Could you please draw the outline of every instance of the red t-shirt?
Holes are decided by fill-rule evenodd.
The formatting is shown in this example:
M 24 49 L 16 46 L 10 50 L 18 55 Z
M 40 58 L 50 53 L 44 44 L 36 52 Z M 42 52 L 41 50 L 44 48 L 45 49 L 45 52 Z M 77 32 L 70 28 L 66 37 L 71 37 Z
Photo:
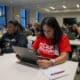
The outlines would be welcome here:
M 34 43 L 33 42 L 32 48 L 34 49 L 38 49 L 39 51 L 39 55 L 45 57 L 51 58 L 55 58 L 59 56 L 61 54 L 59 53 L 66 52 L 70 52 L 71 50 L 71 48 L 68 37 L 64 34 L 63 34 L 60 39 L 59 43 L 56 45 L 55 44 L 55 49 L 53 43 L 53 39 L 48 39 L 44 36 L 38 36 Z

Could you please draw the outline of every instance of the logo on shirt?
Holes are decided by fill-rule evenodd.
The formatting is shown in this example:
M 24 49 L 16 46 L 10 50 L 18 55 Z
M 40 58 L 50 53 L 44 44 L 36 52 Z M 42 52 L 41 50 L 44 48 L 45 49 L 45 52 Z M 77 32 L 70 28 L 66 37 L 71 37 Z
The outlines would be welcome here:
M 52 54 L 58 56 L 59 56 L 59 50 L 56 44 L 55 46 L 55 50 L 53 45 L 49 45 L 45 43 L 40 43 L 39 46 L 39 51 L 45 54 Z

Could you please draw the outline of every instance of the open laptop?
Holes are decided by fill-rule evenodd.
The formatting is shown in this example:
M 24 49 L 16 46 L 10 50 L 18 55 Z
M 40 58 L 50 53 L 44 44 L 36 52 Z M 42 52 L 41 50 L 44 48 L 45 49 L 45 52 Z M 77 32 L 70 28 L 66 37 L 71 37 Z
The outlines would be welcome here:
M 22 47 L 13 46 L 13 48 L 16 54 L 16 57 L 20 60 L 24 62 L 31 63 L 29 64 L 37 65 L 37 63 L 36 63 L 39 58 L 38 54 L 34 51 L 34 50 Z
M 16 57 L 20 60 L 24 62 L 26 62 L 30 64 L 36 65 L 37 67 L 37 63 L 36 63 L 38 59 L 50 59 L 45 57 L 39 56 L 37 52 L 31 49 L 22 47 L 13 46 L 13 48 L 16 54 Z

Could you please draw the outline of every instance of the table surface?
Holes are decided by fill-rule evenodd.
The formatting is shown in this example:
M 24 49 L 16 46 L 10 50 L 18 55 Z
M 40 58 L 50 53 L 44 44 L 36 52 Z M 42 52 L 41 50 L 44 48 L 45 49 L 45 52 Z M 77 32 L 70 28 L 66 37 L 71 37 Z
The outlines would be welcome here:
M 80 46 L 80 40 L 76 40 L 78 39 L 74 40 L 70 40 L 70 43 L 71 45 Z
M 36 36 L 33 36 L 31 35 L 27 37 L 28 40 L 35 41 L 36 40 Z
M 15 54 L 5 54 L 2 56 L 0 56 L 0 80 L 48 80 L 48 78 L 44 75 L 43 74 L 40 70 L 39 68 L 33 67 L 26 65 L 22 65 L 17 62 L 19 62 L 15 56 Z M 78 65 L 78 63 L 76 62 L 66 61 L 61 67 L 60 65 L 61 68 L 66 69 L 69 73 L 69 75 L 58 79 L 56 80 L 74 80 L 74 78 L 76 74 L 75 75 Z

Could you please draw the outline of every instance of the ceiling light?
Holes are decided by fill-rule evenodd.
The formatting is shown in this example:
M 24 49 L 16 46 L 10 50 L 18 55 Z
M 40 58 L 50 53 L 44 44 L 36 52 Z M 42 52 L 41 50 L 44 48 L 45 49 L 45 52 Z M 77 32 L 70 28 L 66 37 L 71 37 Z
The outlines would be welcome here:
M 76 6 L 78 9 L 80 7 L 78 3 Z
M 54 10 L 56 8 L 53 7 L 49 7 Z
M 68 8 L 64 5 L 61 6 L 65 9 Z

